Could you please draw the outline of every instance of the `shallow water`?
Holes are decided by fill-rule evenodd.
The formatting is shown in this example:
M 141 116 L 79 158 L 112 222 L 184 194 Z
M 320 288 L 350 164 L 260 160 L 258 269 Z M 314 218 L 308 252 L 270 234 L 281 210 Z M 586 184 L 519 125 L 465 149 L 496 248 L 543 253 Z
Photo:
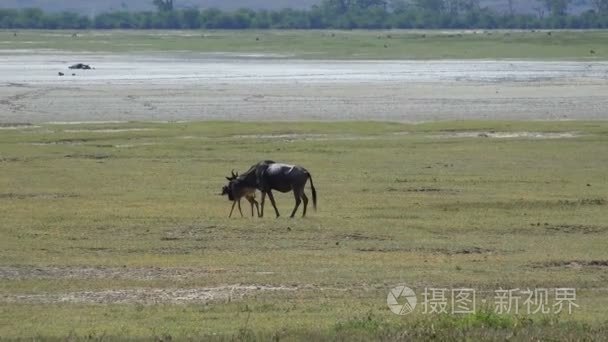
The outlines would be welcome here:
M 211 54 L 194 54 L 190 53 L 152 56 L 139 55 L 59 54 L 21 51 L 23 53 L 0 53 L 0 81 L 8 83 L 49 83 L 78 84 L 96 82 L 109 82 L 132 83 L 156 81 L 164 83 L 203 82 L 233 83 L 332 82 L 429 82 L 446 81 L 501 82 L 508 81 L 565 80 L 582 78 L 608 80 L 608 62 L 494 61 L 455 60 L 447 61 L 344 61 L 292 60 L 259 55 Z M 96 70 L 69 70 L 68 66 L 77 63 L 90 64 Z M 58 72 L 66 73 L 63 77 L 58 76 Z

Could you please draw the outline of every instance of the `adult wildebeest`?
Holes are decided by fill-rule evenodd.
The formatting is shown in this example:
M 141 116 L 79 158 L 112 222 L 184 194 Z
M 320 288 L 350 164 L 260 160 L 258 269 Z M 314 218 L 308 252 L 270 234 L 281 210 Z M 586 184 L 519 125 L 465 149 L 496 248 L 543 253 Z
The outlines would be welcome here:
M 293 190 L 296 203 L 290 217 L 294 217 L 301 203 L 304 201 L 303 218 L 306 214 L 308 202 L 308 198 L 304 192 L 304 188 L 308 180 L 310 180 L 314 207 L 316 211 L 317 203 L 317 197 L 312 178 L 309 172 L 304 168 L 300 166 L 277 163 L 270 161 L 263 161 L 254 165 L 246 172 L 230 182 L 235 189 L 255 187 L 262 192 L 261 208 L 259 216 L 263 218 L 265 198 L 267 194 L 278 218 L 280 215 L 275 202 L 272 190 L 276 190 L 285 193 Z
M 231 217 L 235 206 L 238 202 L 238 208 L 242 218 L 243 216 L 240 203 L 241 198 L 245 197 L 249 202 L 251 206 L 251 213 L 253 218 L 254 214 L 253 208 L 255 204 L 256 211 L 259 217 L 260 214 L 258 202 L 255 199 L 255 193 L 257 189 L 255 187 L 239 186 L 234 186 L 234 182 L 238 177 L 238 173 L 235 174 L 232 170 L 232 175 L 226 178 L 229 182 L 227 186 L 223 186 L 221 195 L 228 195 L 229 200 L 233 201 L 232 207 L 229 216 L 230 219 Z

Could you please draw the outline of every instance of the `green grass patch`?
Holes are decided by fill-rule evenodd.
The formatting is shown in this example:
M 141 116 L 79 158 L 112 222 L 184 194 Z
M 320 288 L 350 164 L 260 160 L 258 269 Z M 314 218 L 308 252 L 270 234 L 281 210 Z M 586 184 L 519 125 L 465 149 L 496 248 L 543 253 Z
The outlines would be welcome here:
M 482 121 L 411 124 L 360 122 L 322 123 L 231 123 L 227 122 L 46 125 L 0 130 L 0 337 L 123 337 L 144 338 L 170 336 L 175 338 L 353 340 L 382 339 L 498 340 L 511 339 L 596 340 L 605 334 L 608 224 L 606 168 L 608 164 L 608 122 L 508 122 Z M 571 316 L 495 315 L 490 308 L 471 316 L 432 317 L 418 312 L 405 318 L 391 314 L 385 302 L 389 289 L 405 282 L 420 295 L 425 287 L 473 288 L 486 293 L 499 289 L 576 287 L 579 306 Z M 312 173 L 319 196 L 319 210 L 304 218 L 227 218 L 231 203 L 218 195 L 230 170 L 245 171 L 250 165 L 263 158 L 303 165 Z M 241 297 L 220 297 L 202 304 L 137 301 L 119 303 L 105 300 L 61 303 L 58 298 L 87 292 L 181 290 L 219 287 L 236 284 L 290 288 L 284 291 L 254 291 Z M 280 211 L 285 217 L 293 207 L 293 195 L 276 194 Z M 537 132 L 496 139 L 492 133 Z
M 14 36 L 12 31 L 0 31 L 2 42 L 0 50 L 49 49 L 58 51 L 130 53 L 166 52 L 227 53 L 274 55 L 281 57 L 311 59 L 519 59 L 568 60 L 605 60 L 608 56 L 608 31 L 555 31 L 550 33 L 545 31 L 482 31 L 468 32 L 446 31 L 292 31 L 288 30 L 246 31 L 91 31 L 79 32 L 75 38 L 72 31 L 47 31 L 25 30 Z

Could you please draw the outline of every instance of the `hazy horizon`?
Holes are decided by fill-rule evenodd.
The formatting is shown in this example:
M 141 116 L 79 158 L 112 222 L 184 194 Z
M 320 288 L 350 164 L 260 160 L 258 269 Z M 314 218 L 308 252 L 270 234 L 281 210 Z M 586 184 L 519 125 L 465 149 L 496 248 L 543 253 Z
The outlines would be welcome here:
M 156 10 L 151 0 L 107 0 L 102 2 L 95 0 L 2 0 L 0 8 L 39 8 L 50 12 L 71 11 L 89 15 L 93 15 L 104 12 L 120 10 L 135 11 Z M 236 0 L 232 1 L 212 0 L 175 0 L 175 8 L 217 8 L 225 10 L 233 10 L 241 8 L 262 9 L 280 9 L 284 8 L 307 9 L 322 0 Z M 541 7 L 537 1 L 515 0 L 513 5 L 518 13 L 536 13 L 536 8 Z M 492 9 L 498 12 L 508 12 L 508 0 L 481 0 L 481 5 Z M 590 0 L 579 0 L 573 2 L 569 7 L 569 12 L 578 13 L 592 8 Z

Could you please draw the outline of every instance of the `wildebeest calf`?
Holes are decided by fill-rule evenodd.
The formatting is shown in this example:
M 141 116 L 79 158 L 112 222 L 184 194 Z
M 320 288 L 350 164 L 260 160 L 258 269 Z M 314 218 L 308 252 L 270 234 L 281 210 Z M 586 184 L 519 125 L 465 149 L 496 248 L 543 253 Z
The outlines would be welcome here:
M 230 182 L 222 188 L 222 196 L 227 194 L 229 200 L 233 201 L 232 207 L 229 216 L 230 219 L 231 217 L 235 206 L 238 202 L 238 208 L 242 218 L 243 216 L 240 201 L 244 197 L 248 200 L 251 205 L 251 212 L 253 218 L 254 214 L 253 208 L 255 204 L 257 215 L 260 216 L 259 206 L 257 201 L 255 199 L 255 193 L 257 189 L 254 187 L 240 186 L 236 186 L 234 181 L 238 178 L 238 173 L 236 174 L 232 171 L 232 176 L 225 178 Z

